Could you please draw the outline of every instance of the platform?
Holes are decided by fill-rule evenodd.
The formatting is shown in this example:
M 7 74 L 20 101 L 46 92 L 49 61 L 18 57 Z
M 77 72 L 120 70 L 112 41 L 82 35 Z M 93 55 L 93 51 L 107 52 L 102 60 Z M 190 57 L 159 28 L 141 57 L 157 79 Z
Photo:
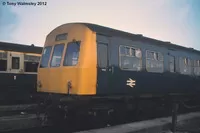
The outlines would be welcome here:
M 126 124 L 110 127 L 103 128 L 91 130 L 85 131 L 75 132 L 78 133 L 161 133 L 161 132 L 169 130 L 171 127 L 172 118 L 170 117 L 166 117 L 168 118 L 162 118 L 150 120 L 145 121 L 137 122 Z M 184 125 L 185 124 L 192 122 L 192 121 L 197 124 L 197 122 L 197 120 L 200 128 L 200 122 L 199 124 L 200 116 L 200 112 L 194 112 L 196 113 L 192 113 L 181 115 L 178 116 L 178 121 L 177 119 L 178 125 L 179 127 Z M 194 122 L 195 120 L 196 122 Z

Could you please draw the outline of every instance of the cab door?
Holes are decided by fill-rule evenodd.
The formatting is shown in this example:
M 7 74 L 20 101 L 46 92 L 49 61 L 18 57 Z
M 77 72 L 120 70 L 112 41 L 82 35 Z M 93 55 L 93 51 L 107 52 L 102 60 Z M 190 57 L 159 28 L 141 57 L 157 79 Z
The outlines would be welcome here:
M 98 42 L 97 45 L 97 94 L 106 94 L 109 90 L 109 83 L 108 78 L 109 74 L 109 70 L 108 63 L 109 65 L 108 54 L 108 44 L 106 43 Z

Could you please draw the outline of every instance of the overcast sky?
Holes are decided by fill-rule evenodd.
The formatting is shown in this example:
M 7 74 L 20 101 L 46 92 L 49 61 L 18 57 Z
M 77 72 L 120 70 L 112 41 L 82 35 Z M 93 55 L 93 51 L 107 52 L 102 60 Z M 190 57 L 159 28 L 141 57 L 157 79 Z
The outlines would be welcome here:
M 47 34 L 56 27 L 65 23 L 74 22 L 87 22 L 94 23 L 137 34 L 142 34 L 149 37 L 165 41 L 169 41 L 176 44 L 189 47 L 192 47 L 200 50 L 200 0 L 118 0 L 120 1 L 114 0 L 46 0 L 47 4 L 46 6 L 15 6 L 3 5 L 2 2 L 19 2 L 24 0 L 0 0 L 0 41 L 19 43 L 28 45 L 33 44 L 43 46 Z M 35 2 L 39 0 L 30 0 L 26 2 Z

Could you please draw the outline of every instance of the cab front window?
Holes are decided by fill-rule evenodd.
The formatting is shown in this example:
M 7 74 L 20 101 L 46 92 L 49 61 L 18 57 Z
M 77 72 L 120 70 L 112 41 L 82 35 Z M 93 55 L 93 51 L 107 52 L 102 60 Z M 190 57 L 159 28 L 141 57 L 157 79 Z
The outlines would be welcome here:
M 40 68 L 44 68 L 48 67 L 48 63 L 50 56 L 52 48 L 52 46 L 47 46 L 49 47 L 44 48 L 42 55 L 40 66 Z
M 72 42 L 68 44 L 67 47 L 64 60 L 64 64 L 62 65 L 67 66 L 73 66 L 77 65 L 79 56 L 80 46 L 80 42 Z
M 64 44 L 57 44 L 59 45 L 55 45 L 52 57 L 51 63 L 51 67 L 59 67 L 61 62 L 63 50 L 64 48 Z

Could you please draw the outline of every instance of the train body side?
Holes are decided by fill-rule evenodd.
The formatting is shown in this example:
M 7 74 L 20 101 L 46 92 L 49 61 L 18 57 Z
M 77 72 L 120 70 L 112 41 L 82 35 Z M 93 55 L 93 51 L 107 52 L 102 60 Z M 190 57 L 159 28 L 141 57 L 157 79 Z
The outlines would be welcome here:
M 0 101 L 3 101 L 4 104 L 13 103 L 28 103 L 31 98 L 35 93 L 36 95 L 36 88 L 37 74 L 26 74 L 8 73 L 0 73 L 0 80 L 4 82 L 0 82 L 1 89 L 0 90 Z
M 200 60 L 200 54 L 195 53 L 184 50 L 176 49 L 171 50 L 167 47 L 160 47 L 150 43 L 142 41 L 125 39 L 118 37 L 111 37 L 104 35 L 97 35 L 97 42 L 102 42 L 98 44 L 107 44 L 107 56 L 104 62 L 108 64 L 98 69 L 98 80 L 97 95 L 129 95 L 133 96 L 146 95 L 154 96 L 159 95 L 187 95 L 200 93 L 200 75 L 195 75 L 193 72 L 194 68 L 191 66 L 191 74 L 185 74 L 181 72 L 184 71 L 184 66 L 180 65 L 179 59 L 182 57 L 188 57 L 193 60 Z M 126 60 L 135 59 L 130 57 L 125 58 L 120 57 L 120 47 L 123 47 L 126 46 L 133 48 L 140 49 L 142 53 L 138 67 L 141 66 L 140 70 L 134 70 L 130 68 L 123 68 L 123 61 Z M 149 51 L 154 51 L 162 53 L 163 57 L 163 64 L 161 72 L 151 72 L 147 71 L 147 59 L 146 52 Z M 174 57 L 174 72 L 170 72 L 170 56 Z M 132 86 L 129 84 L 127 84 L 131 82 Z M 133 63 L 132 65 L 137 65 Z M 104 54 L 102 50 L 103 55 Z M 103 59 L 98 60 L 104 60 Z
M 37 81 L 37 69 L 40 58 L 41 50 L 42 52 L 42 47 L 38 47 L 25 45 L 10 43 L 4 42 L 0 42 L 0 95 L 0 104 L 17 104 L 33 102 L 33 97 L 36 93 Z

